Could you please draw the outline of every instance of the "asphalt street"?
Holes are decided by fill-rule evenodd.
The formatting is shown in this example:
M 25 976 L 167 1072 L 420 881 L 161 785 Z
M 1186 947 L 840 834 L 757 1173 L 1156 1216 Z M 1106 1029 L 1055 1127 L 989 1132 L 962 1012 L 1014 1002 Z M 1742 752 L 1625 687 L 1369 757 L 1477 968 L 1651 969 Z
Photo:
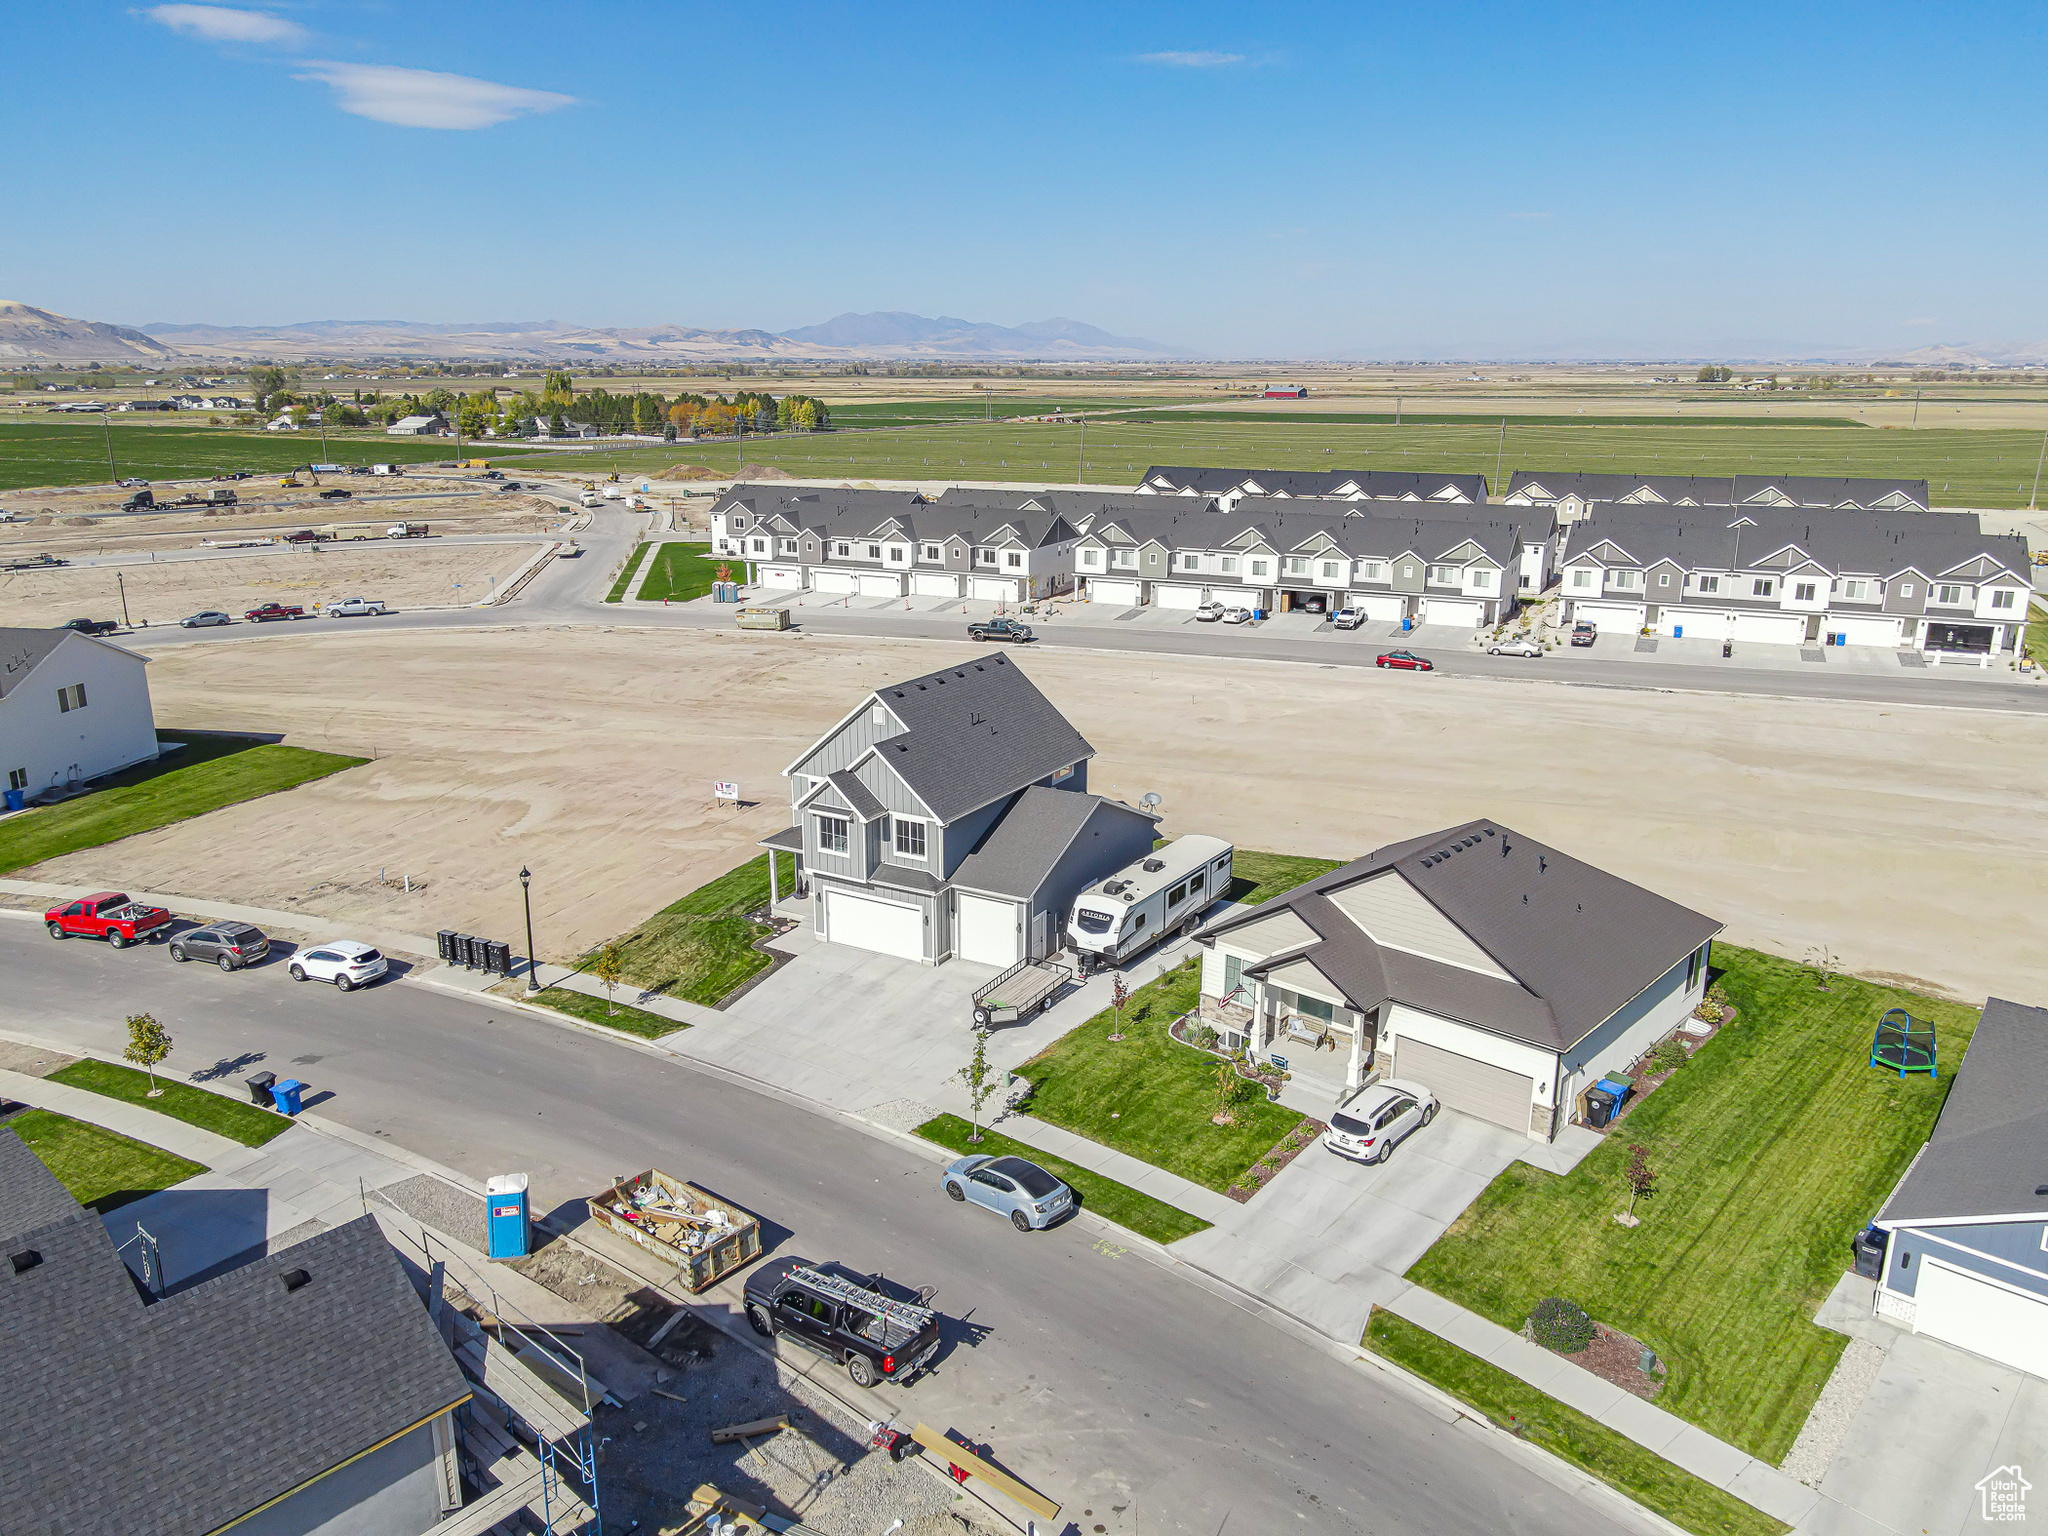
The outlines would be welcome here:
M 474 1176 L 524 1169 L 533 1177 L 538 1209 L 566 1207 L 623 1173 L 654 1165 L 697 1181 L 762 1216 L 771 1249 L 881 1270 L 906 1283 L 935 1285 L 949 1335 L 935 1372 L 907 1390 L 921 1416 L 991 1442 L 1004 1462 L 1061 1498 L 1076 1530 L 1241 1536 L 1284 1531 L 1605 1533 L 1650 1530 L 1648 1519 L 1604 1490 L 1586 1490 L 1527 1449 L 1435 1415 L 1402 1382 L 1333 1358 L 1242 1305 L 1102 1238 L 1086 1220 L 1030 1236 L 940 1195 L 934 1164 L 891 1140 L 651 1054 L 505 1008 L 397 980 L 346 996 L 318 984 L 293 985 L 276 959 L 249 973 L 172 963 L 160 945 L 116 952 L 89 941 L 51 942 L 34 922 L 0 920 L 0 1029 L 52 1044 L 119 1050 L 126 1014 L 151 1011 L 176 1042 L 169 1070 L 188 1073 L 224 1061 L 296 1075 L 312 1084 L 314 1112 Z

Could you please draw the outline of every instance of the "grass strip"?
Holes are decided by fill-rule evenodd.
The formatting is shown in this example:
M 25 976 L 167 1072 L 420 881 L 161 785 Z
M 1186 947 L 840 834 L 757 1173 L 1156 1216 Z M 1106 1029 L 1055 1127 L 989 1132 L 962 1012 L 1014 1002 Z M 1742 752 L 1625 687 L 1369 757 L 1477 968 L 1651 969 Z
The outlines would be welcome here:
M 771 932 L 746 916 L 768 904 L 768 857 L 765 852 L 677 900 L 618 939 L 623 962 L 623 980 L 639 988 L 711 1007 L 773 964 L 772 958 L 753 946 Z M 779 864 L 783 895 L 793 889 L 792 860 L 782 859 Z M 587 954 L 580 963 L 587 968 L 593 956 Z
M 252 1147 L 260 1147 L 291 1126 L 291 1118 L 250 1103 L 166 1079 L 160 1073 L 155 1082 L 163 1090 L 161 1097 L 149 1098 L 150 1078 L 146 1072 L 108 1062 L 87 1058 L 47 1075 L 49 1080 L 96 1093 L 155 1112 Z
M 1363 1347 L 1406 1369 L 1482 1413 L 1491 1422 L 1607 1483 L 1639 1504 L 1697 1536 L 1774 1536 L 1791 1528 L 1495 1366 L 1393 1314 L 1373 1307 Z
M 584 1021 L 648 1039 L 655 1039 L 688 1028 L 687 1024 L 626 1004 L 613 1003 L 613 1011 L 608 1014 L 606 999 L 551 985 L 534 994 L 520 994 L 521 1000 L 537 1004 Z
M 230 805 L 287 790 L 362 764 L 367 759 L 232 738 L 203 740 L 197 733 L 159 733 L 159 737 L 185 741 L 207 754 L 192 762 L 181 752 L 113 777 L 108 786 L 75 800 L 37 809 L 0 823 L 0 872 L 12 872 L 40 862 L 183 821 Z
M 942 1114 L 916 1128 L 917 1135 L 962 1154 L 1015 1155 L 1040 1165 L 1069 1185 L 1083 1208 L 1164 1245 L 1209 1229 L 1210 1223 L 1117 1181 L 985 1128 L 980 1145 L 970 1144 L 971 1124 L 954 1115 Z
M 79 1203 L 101 1214 L 208 1171 L 204 1165 L 110 1130 L 39 1107 L 21 1112 L 5 1122 L 42 1161 Z
M 605 599 L 608 604 L 622 601 L 647 553 L 652 546 L 643 542 L 635 546 L 620 574 Z
M 682 602 L 707 595 L 718 578 L 719 569 L 730 567 L 730 561 L 707 554 L 708 546 L 667 541 L 660 544 L 637 596 L 638 600 Z

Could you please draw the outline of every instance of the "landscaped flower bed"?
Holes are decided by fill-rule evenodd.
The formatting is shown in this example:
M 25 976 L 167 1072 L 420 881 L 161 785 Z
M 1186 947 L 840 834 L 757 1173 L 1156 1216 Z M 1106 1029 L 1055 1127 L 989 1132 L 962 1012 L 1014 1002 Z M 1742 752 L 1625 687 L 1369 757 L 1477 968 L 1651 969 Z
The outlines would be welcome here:
M 1240 1203 L 1246 1203 L 1297 1156 L 1323 1134 L 1327 1128 L 1324 1122 L 1305 1116 L 1293 1130 L 1261 1158 L 1224 1192 L 1228 1197 Z

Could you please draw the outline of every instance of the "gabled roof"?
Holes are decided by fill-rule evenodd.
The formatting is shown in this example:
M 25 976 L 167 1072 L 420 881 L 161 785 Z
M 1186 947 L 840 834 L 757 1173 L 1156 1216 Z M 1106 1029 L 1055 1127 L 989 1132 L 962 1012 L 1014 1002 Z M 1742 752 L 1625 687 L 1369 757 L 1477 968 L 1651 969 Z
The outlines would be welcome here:
M 1638 565 L 1668 559 L 1688 570 L 1743 570 L 1761 567 L 1770 557 L 1792 551 L 1828 573 L 1889 578 L 1909 572 L 1947 571 L 1981 559 L 1985 565 L 1967 580 L 1982 580 L 1995 573 L 2026 584 L 2029 571 L 2027 545 L 2021 536 L 1985 534 L 1974 514 L 1916 511 L 1897 512 L 1816 508 L 1643 507 L 1594 504 L 1585 520 L 1573 526 L 1564 563 L 1590 558 L 1616 564 L 1604 547 L 1613 546 Z
M 67 640 L 75 639 L 87 644 L 95 644 L 138 663 L 146 663 L 148 658 L 99 638 L 63 628 L 43 629 L 0 627 L 0 700 L 8 697 Z
M 1988 1000 L 1928 1141 L 1876 1219 L 1883 1224 L 2000 1216 L 2041 1216 L 2048 1213 L 2048 1197 L 2038 1192 L 2048 1181 L 2048 1010 L 1994 998 Z
M 1382 470 L 1298 470 L 1215 467 L 1151 466 L 1139 481 L 1140 494 L 1192 493 L 1201 495 L 1224 496 L 1240 493 L 1269 497 L 1312 498 L 1338 497 L 1409 498 L 1425 500 L 1460 500 L 1470 504 L 1485 504 L 1488 493 L 1484 475 Z
M 804 533 L 820 540 L 895 538 L 910 542 L 947 542 L 958 537 L 977 544 L 1007 535 L 1032 548 L 1074 538 L 1078 528 L 1058 511 L 966 500 L 934 502 L 914 492 L 811 488 L 794 489 L 744 485 L 735 487 L 713 505 L 714 515 L 751 512 L 760 527 L 782 536 Z
M 1516 470 L 1512 473 L 1506 496 L 1522 494 L 1552 500 L 1659 502 L 1670 505 L 1895 509 L 1931 506 L 1927 481 L 1874 478 L 1839 478 L 1787 475 L 1684 476 Z
M 1034 785 L 1025 789 L 951 875 L 950 884 L 992 894 L 1027 898 L 1036 893 L 1071 846 L 1110 834 L 1118 822 L 1158 823 L 1158 816 L 1091 794 Z

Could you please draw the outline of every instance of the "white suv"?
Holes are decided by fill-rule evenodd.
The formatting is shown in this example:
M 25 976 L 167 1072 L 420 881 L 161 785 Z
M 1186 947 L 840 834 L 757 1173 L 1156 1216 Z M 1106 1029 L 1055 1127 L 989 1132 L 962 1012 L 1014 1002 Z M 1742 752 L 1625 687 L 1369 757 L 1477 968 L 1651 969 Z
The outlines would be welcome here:
M 347 992 L 385 975 L 389 968 L 387 960 L 374 948 L 355 941 L 342 941 L 312 946 L 295 954 L 287 968 L 293 981 L 311 980 L 332 982 L 340 991 Z
M 1362 1090 L 1332 1114 L 1323 1142 L 1328 1150 L 1351 1159 L 1375 1164 L 1384 1162 L 1396 1143 L 1432 1122 L 1440 1107 L 1434 1095 L 1421 1085 L 1397 1079 L 1385 1079 Z

